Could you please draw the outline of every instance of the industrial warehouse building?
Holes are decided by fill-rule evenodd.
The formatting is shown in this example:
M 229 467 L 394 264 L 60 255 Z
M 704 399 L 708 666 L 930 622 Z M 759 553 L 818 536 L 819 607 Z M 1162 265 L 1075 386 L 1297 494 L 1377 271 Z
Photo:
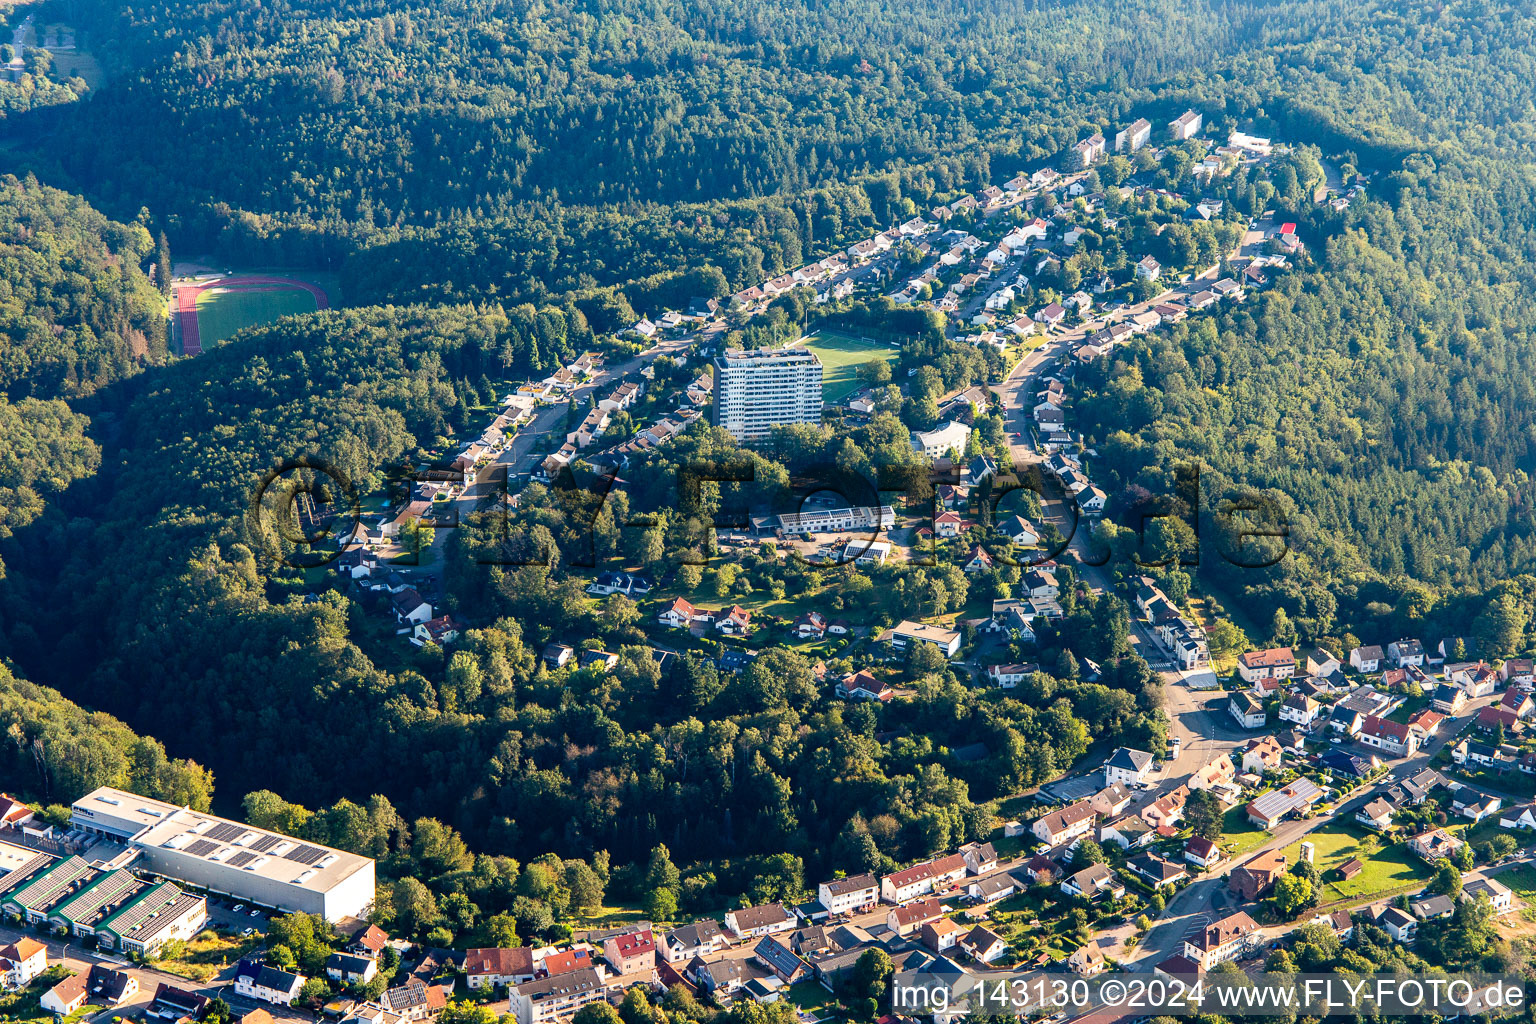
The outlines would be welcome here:
M 375 895 L 375 865 L 372 859 L 314 844 L 111 787 L 102 787 L 73 802 L 72 827 L 121 843 L 138 854 L 132 867 L 248 902 L 292 912 L 314 913 L 334 922 L 350 916 L 362 917 L 371 909 Z

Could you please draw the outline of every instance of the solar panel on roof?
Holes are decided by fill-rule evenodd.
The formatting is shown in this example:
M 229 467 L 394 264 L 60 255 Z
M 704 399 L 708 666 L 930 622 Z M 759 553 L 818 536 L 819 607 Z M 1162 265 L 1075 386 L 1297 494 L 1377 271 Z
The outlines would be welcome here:
M 325 851 L 314 846 L 301 844 L 294 849 L 283 854 L 284 859 L 290 860 L 306 864 L 313 864 L 323 857 Z
M 184 852 L 192 856 L 204 856 L 219 849 L 221 844 L 206 839 L 200 838 L 191 843 L 186 847 Z
M 245 826 L 232 823 L 221 823 L 205 834 L 206 839 L 219 842 L 228 842 L 243 834 L 247 830 Z
M 236 867 L 241 867 L 248 863 L 256 858 L 256 854 L 248 851 L 242 851 L 230 857 L 227 863 L 231 866 Z
M 263 835 L 251 844 L 251 849 L 258 853 L 262 853 L 267 851 L 281 842 L 280 837 L 273 835 Z

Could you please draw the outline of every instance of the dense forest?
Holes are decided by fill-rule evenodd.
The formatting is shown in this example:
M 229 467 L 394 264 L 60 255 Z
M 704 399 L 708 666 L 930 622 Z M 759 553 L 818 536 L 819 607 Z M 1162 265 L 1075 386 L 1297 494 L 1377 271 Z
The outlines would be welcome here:
M 0 391 L 12 396 L 68 397 L 85 395 L 148 364 L 162 363 L 166 356 L 165 302 L 146 277 L 145 267 L 155 254 L 155 242 L 144 225 L 113 223 L 77 197 L 27 178 L 0 177 Z

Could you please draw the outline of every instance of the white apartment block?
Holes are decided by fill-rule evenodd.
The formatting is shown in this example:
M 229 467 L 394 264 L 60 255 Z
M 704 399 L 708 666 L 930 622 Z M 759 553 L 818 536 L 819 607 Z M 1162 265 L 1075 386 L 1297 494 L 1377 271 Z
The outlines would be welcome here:
M 518 1024 L 547 1024 L 554 1021 L 569 1021 L 582 1006 L 606 998 L 606 986 L 599 972 L 593 968 L 582 968 L 526 983 L 512 990 L 509 1002 Z
M 1186 140 L 1198 134 L 1203 126 L 1203 114 L 1191 109 L 1169 123 L 1169 132 L 1175 141 L 1181 141 Z
M 872 874 L 867 873 L 821 883 L 818 887 L 818 899 L 821 905 L 832 914 L 840 914 L 877 903 L 880 897 L 880 884 Z
M 1134 153 L 1149 141 L 1151 132 L 1150 122 L 1145 119 L 1139 119 L 1118 133 L 1115 138 L 1115 152 Z
M 776 425 L 817 424 L 821 421 L 823 368 L 815 354 L 803 348 L 780 349 L 730 350 L 715 358 L 714 421 L 739 441 L 765 438 Z

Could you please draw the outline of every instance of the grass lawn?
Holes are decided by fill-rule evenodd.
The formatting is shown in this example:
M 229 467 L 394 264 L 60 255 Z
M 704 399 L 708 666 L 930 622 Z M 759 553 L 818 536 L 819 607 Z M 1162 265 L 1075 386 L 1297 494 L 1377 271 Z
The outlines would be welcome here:
M 1218 842 L 1221 847 L 1228 851 L 1229 856 L 1235 859 L 1243 856 L 1260 846 L 1271 837 L 1270 833 L 1257 827 L 1248 819 L 1245 808 L 1247 804 L 1241 804 L 1226 811 L 1223 818 L 1223 830 Z
M 205 350 L 225 340 L 243 328 L 270 323 L 283 316 L 316 311 L 315 297 L 307 291 L 293 288 L 276 288 L 272 290 L 233 290 L 223 293 L 210 288 L 198 295 L 198 326 L 202 345 Z
M 1518 867 L 1496 873 L 1493 877 L 1513 891 L 1515 895 L 1526 901 L 1536 899 L 1536 866 L 1528 865 L 1522 865 Z
M 825 403 L 836 404 L 858 389 L 857 368 L 873 359 L 882 359 L 893 364 L 899 355 L 899 351 L 880 341 L 862 339 L 836 331 L 823 330 L 802 338 L 802 344 L 818 356 L 824 367 L 823 395 Z
M 1368 896 L 1429 879 L 1428 867 L 1409 853 L 1405 845 L 1383 838 L 1376 852 L 1368 858 L 1362 855 L 1361 842 L 1369 833 L 1364 829 L 1335 823 L 1309 834 L 1307 839 L 1315 844 L 1315 864 L 1324 880 L 1322 900 L 1325 904 L 1333 900 Z M 1365 866 L 1361 873 L 1347 881 L 1339 881 L 1332 870 L 1354 857 L 1361 857 Z M 1283 851 L 1289 863 L 1295 864 L 1299 856 L 1300 845 L 1299 841 Z

